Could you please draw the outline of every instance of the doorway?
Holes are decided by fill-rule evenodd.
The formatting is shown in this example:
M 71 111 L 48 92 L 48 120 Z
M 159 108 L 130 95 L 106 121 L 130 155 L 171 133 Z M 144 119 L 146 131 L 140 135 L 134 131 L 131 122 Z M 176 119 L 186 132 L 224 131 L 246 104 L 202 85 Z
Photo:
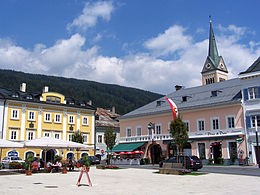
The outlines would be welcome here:
M 161 160 L 161 146 L 158 144 L 155 144 L 151 145 L 150 149 L 151 163 L 154 164 L 159 164 L 159 163 Z
M 211 144 L 212 157 L 214 161 L 215 164 L 219 164 L 221 163 L 220 159 L 222 156 L 222 144 L 219 142 L 215 142 Z
M 168 150 L 168 157 L 170 158 L 177 155 L 177 146 L 176 145 L 171 143 L 170 145 L 169 143 Z
M 47 150 L 46 153 L 46 161 L 45 160 L 45 153 L 43 150 L 42 153 L 42 158 L 44 160 L 42 161 L 48 162 L 49 161 L 54 162 L 54 159 L 56 152 L 54 149 L 49 149 L 51 150 Z

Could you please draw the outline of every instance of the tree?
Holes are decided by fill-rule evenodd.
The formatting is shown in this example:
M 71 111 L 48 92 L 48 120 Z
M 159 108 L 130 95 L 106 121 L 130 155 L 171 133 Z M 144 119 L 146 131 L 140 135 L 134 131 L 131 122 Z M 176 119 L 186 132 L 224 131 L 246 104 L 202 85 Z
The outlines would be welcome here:
M 72 136 L 72 141 L 75 142 L 79 143 L 83 143 L 83 137 L 81 132 L 80 131 L 76 131 Z
M 189 139 L 187 131 L 187 128 L 185 124 L 180 117 L 178 117 L 173 121 L 171 122 L 170 127 L 170 132 L 172 137 L 178 148 L 181 153 L 183 152 L 183 148 L 185 144 L 187 144 L 188 139 Z
M 104 139 L 106 146 L 107 144 L 107 149 L 111 151 L 113 148 L 115 144 L 116 140 L 116 134 L 113 129 L 112 127 L 108 127 L 105 132 L 104 135 Z M 108 154 L 109 159 L 108 163 L 110 161 L 110 157 Z

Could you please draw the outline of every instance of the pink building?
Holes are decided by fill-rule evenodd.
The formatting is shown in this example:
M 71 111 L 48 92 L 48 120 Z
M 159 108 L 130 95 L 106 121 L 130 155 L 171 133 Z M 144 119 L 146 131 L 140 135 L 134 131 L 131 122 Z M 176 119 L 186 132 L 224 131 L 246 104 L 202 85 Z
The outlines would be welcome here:
M 166 158 L 177 154 L 176 146 L 169 132 L 169 124 L 173 120 L 170 106 L 165 99 L 166 97 L 172 99 L 178 107 L 179 114 L 186 125 L 188 129 L 189 141 L 184 150 L 187 155 L 195 155 L 201 158 L 206 163 L 212 160 L 215 163 L 220 163 L 224 158 L 224 163 L 241 163 L 240 159 L 244 160 L 246 156 L 245 129 L 243 108 L 241 100 L 241 87 L 239 78 L 228 80 L 228 71 L 223 59 L 218 53 L 211 22 L 210 23 L 209 52 L 201 73 L 202 75 L 202 86 L 187 88 L 183 88 L 180 86 L 176 86 L 176 91 L 169 94 L 164 97 L 126 114 L 120 117 L 120 143 L 115 149 L 125 148 L 131 150 L 139 149 L 144 152 L 143 157 L 148 158 L 157 164 L 162 158 Z M 148 126 L 150 122 L 154 124 L 154 135 L 149 131 Z M 130 145 L 138 147 L 134 149 Z

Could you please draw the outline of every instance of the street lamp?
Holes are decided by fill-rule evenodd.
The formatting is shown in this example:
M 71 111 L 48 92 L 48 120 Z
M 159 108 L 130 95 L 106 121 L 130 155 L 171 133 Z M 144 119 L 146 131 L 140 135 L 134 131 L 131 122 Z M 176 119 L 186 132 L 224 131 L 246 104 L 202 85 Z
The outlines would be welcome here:
M 153 167 L 154 165 L 154 126 L 155 126 L 151 121 L 148 125 L 149 132 L 151 129 L 152 135 L 152 149 L 151 147 L 152 156 L 151 156 Z
M 256 150 L 258 159 L 257 157 L 256 159 L 257 163 L 260 169 L 260 165 L 259 158 L 260 158 L 259 151 L 258 136 L 258 130 L 257 125 L 258 127 L 257 120 L 257 116 L 255 116 L 255 121 L 256 135 Z

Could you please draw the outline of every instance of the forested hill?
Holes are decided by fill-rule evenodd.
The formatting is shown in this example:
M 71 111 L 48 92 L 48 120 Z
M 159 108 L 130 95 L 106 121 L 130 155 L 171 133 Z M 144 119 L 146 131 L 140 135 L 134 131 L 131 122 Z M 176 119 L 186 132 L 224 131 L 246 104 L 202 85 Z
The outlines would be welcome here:
M 73 98 L 80 101 L 86 101 L 91 100 L 94 106 L 108 109 L 115 105 L 116 112 L 122 115 L 146 104 L 158 98 L 162 97 L 162 95 L 138 89 L 120 86 L 118 85 L 100 83 L 91 81 L 60 77 L 26 73 L 9 70 L 0 70 L 0 87 L 9 89 L 20 90 L 20 83 L 26 83 L 26 92 L 41 93 L 44 86 L 49 86 L 49 91 L 61 93 L 67 97 Z

